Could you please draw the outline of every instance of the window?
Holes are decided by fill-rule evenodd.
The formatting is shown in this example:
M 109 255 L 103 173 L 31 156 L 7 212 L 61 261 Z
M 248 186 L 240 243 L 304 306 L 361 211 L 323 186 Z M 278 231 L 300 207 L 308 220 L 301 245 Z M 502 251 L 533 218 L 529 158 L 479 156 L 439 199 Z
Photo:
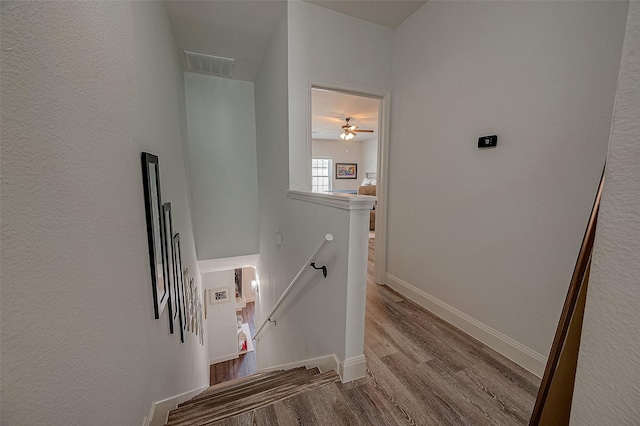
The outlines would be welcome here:
M 331 173 L 332 169 L 332 160 L 324 158 L 312 158 L 312 192 L 325 192 L 330 191 L 332 187 L 331 183 L 332 179 Z

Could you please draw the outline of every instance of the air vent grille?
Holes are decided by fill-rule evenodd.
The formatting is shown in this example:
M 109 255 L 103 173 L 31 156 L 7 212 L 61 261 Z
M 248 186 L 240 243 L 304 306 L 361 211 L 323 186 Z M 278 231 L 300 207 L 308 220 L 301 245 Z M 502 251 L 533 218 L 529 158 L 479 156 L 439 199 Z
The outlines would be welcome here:
M 234 59 L 202 54 L 186 51 L 184 51 L 188 70 L 230 78 L 233 76 L 234 64 Z

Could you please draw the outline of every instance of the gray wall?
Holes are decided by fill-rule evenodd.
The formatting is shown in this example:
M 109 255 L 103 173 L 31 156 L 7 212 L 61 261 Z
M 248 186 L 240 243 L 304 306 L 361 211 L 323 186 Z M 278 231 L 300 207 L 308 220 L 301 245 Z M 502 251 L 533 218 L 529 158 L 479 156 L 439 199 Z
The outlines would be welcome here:
M 605 160 L 627 8 L 625 2 L 428 2 L 394 31 L 393 87 L 389 173 L 388 252 L 387 272 L 541 355 L 543 360 L 549 350 Z M 477 150 L 478 136 L 498 134 L 498 145 L 496 149 Z
M 640 398 L 640 361 L 637 355 L 640 350 L 640 288 L 640 142 L 640 46 L 640 2 L 630 2 L 626 34 L 616 97 L 615 115 L 607 163 L 606 179 L 598 221 L 577 372 L 571 417 L 571 425 L 599 425 L 638 424 L 640 420 L 640 409 L 638 405 Z
M 154 402 L 207 385 L 206 351 L 194 334 L 188 333 L 185 345 L 180 343 L 179 333 L 169 335 L 167 309 L 156 321 L 153 308 L 140 156 L 142 150 L 159 156 L 162 197 L 172 203 L 173 227 L 181 236 L 182 262 L 199 284 L 199 279 L 187 197 L 188 190 L 183 155 L 181 111 L 184 100 L 182 75 L 165 8 L 160 2 L 2 2 L 2 223 L 1 227 L 2 425 L 140 425 Z
M 198 260 L 204 260 L 254 254 L 258 252 L 258 211 L 254 83 L 188 72 L 184 73 L 188 130 L 189 165 L 194 231 Z

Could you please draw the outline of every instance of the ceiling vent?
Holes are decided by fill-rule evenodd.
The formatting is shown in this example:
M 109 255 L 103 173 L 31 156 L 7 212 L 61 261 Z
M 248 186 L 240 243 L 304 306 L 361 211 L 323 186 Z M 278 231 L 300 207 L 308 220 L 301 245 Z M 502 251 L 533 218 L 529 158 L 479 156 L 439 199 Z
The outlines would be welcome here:
M 233 76 L 234 63 L 234 59 L 196 53 L 194 52 L 184 51 L 188 70 L 198 72 L 219 76 L 230 78 Z

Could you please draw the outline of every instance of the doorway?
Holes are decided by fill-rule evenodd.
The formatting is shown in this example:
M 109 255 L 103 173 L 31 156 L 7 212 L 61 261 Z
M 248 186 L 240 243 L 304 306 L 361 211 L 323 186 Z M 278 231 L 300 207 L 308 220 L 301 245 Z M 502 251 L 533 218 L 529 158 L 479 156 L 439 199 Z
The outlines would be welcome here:
M 206 340 L 208 352 L 210 385 L 254 374 L 257 369 L 256 360 L 252 338 L 255 333 L 255 295 L 252 283 L 256 278 L 255 269 L 251 267 L 240 267 L 229 270 L 208 272 L 201 275 L 204 292 L 204 299 L 206 308 L 205 319 L 207 323 L 207 336 Z
M 374 281 L 379 284 L 385 284 L 386 244 L 386 184 L 384 180 L 387 154 L 389 98 L 389 94 L 353 90 L 316 84 L 310 84 L 311 115 L 309 137 L 309 165 L 308 188 L 313 192 L 320 192 L 334 194 L 365 195 L 376 196 L 378 201 L 370 213 L 369 237 L 375 241 L 374 258 Z

